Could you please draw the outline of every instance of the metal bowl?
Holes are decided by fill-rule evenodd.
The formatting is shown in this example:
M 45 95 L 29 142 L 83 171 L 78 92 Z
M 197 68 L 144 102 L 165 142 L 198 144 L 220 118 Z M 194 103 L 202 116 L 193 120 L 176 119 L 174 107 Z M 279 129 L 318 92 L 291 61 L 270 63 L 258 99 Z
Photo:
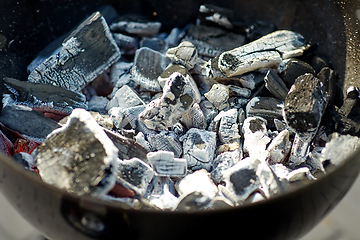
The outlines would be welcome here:
M 46 184 L 23 169 L 6 156 L 0 153 L 0 188 L 2 192 L 13 205 L 26 219 L 46 236 L 51 239 L 121 239 L 125 238 L 142 239 L 220 238 L 240 238 L 250 235 L 258 239 L 293 239 L 301 237 L 309 231 L 329 213 L 343 197 L 359 173 L 360 165 L 360 154 L 356 152 L 334 171 L 315 181 L 296 190 L 268 200 L 250 205 L 240 206 L 224 210 L 205 211 L 192 213 L 123 209 L 114 204 L 89 197 L 78 197 Z M 27 78 L 26 67 L 41 49 L 57 37 L 68 31 L 103 4 L 111 4 L 121 13 L 139 13 L 156 18 L 163 23 L 163 30 L 168 30 L 175 26 L 183 26 L 187 23 L 195 20 L 199 6 L 204 2 L 197 0 L 175 1 L 158 0 L 104 1 L 55 1 L 8 1 L 0 0 L 0 79 L 6 76 L 23 80 Z M 337 88 L 343 90 L 352 85 L 359 86 L 357 79 L 360 69 L 359 49 L 360 43 L 359 33 L 360 1 L 304 0 L 291 1 L 281 0 L 268 1 L 252 0 L 235 1 L 225 0 L 205 2 L 234 9 L 237 17 L 251 24 L 255 19 L 273 22 L 280 29 L 289 29 L 299 32 L 314 43 L 318 43 L 317 54 L 327 58 L 338 75 Z M 335 100 L 341 105 L 344 93 L 340 90 Z

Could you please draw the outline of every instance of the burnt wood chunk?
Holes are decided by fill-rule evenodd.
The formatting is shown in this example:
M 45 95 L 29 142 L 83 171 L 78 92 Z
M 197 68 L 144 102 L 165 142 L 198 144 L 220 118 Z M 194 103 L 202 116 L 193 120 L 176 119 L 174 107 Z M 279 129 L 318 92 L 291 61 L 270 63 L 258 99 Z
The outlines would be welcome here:
M 293 58 L 291 59 L 285 63 L 284 69 L 281 75 L 282 78 L 288 88 L 290 88 L 294 82 L 297 77 L 306 73 L 316 74 L 315 73 L 315 72 L 311 65 L 303 61 Z
M 85 85 L 93 80 L 100 74 L 118 60 L 121 54 L 119 49 L 112 36 L 105 20 L 99 12 L 95 12 L 75 29 L 64 41 L 61 49 L 58 53 L 51 56 L 33 70 L 28 77 L 28 82 L 43 83 L 58 86 L 69 90 L 78 91 L 82 89 Z

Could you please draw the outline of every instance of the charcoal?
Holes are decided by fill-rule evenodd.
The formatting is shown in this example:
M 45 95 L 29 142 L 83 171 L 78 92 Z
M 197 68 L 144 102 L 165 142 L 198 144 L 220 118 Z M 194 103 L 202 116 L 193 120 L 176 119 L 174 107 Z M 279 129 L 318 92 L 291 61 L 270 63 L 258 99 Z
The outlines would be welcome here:
M 328 65 L 327 61 L 323 58 L 315 55 L 311 60 L 310 66 L 311 65 L 315 71 L 316 75 L 317 74 L 324 68 L 329 66 Z
M 301 75 L 308 73 L 313 74 L 315 73 L 314 69 L 307 63 L 298 59 L 292 58 L 285 62 L 285 63 L 281 70 L 281 77 L 287 87 L 288 88 L 292 88 L 291 87 L 294 83 L 296 78 Z
M 274 24 L 269 22 L 261 21 L 256 21 L 256 22 L 245 29 L 246 33 L 246 36 L 249 41 L 253 41 L 276 30 L 276 28 Z
M 132 158 L 128 160 L 118 160 L 118 164 L 119 166 L 117 170 L 117 181 L 122 185 L 130 189 L 140 196 L 144 195 L 148 186 L 155 175 L 155 173 L 151 167 L 147 164 L 141 160 L 137 158 Z
M 242 153 L 242 146 L 240 146 L 240 144 L 236 142 L 232 142 L 234 143 L 225 144 L 221 144 L 223 145 L 218 146 L 216 153 L 216 155 L 222 154 L 222 153 L 230 151 L 234 151 L 238 149 Z
M 211 200 L 207 207 L 207 209 L 224 209 L 229 208 L 234 206 L 234 205 L 230 200 L 225 197 L 221 196 L 217 196 L 212 199 Z
M 217 26 L 232 30 L 234 27 L 232 23 L 231 24 L 232 19 L 234 16 L 234 12 L 230 9 L 220 7 L 210 4 L 204 4 L 200 6 L 199 11 L 199 16 L 200 24 L 204 24 Z
M 187 129 L 194 128 L 205 129 L 206 127 L 207 126 L 205 117 L 203 112 L 200 108 L 199 104 L 195 103 L 194 103 L 191 109 L 185 114 L 183 116 L 180 120 L 185 126 Z
M 262 201 L 266 199 L 260 192 L 255 192 L 253 193 L 246 199 L 244 203 L 254 203 Z
M 38 147 L 36 157 L 37 167 L 42 180 L 73 193 L 80 195 L 90 195 L 97 196 L 105 194 L 113 188 L 115 183 L 116 177 L 117 162 L 118 150 L 102 129 L 91 116 L 91 114 L 81 109 L 75 109 L 72 113 L 66 125 L 54 131 L 49 135 L 44 143 Z
M 125 84 L 124 86 L 119 89 L 116 93 L 114 97 L 109 101 L 106 107 L 107 112 L 108 111 L 112 108 L 115 107 L 119 107 L 123 109 L 124 109 L 137 106 L 145 105 L 145 104 L 135 91 Z
M 176 184 L 176 188 L 180 196 L 180 197 L 194 192 L 198 192 L 207 197 L 210 199 L 214 198 L 217 194 L 218 192 L 218 188 L 213 182 L 210 177 L 210 175 L 206 170 L 202 169 L 194 172 L 195 173 L 189 174 L 183 178 Z
M 240 143 L 240 138 L 237 120 L 238 120 L 238 113 L 237 109 L 231 109 L 227 111 L 222 115 L 219 125 L 218 136 L 221 143 L 224 144 L 235 142 Z
M 229 89 L 226 85 L 220 84 L 214 84 L 209 92 L 208 92 L 203 95 L 220 111 L 227 108 L 228 107 L 228 103 L 227 101 L 229 98 Z
M 252 90 L 254 90 L 256 86 L 255 75 L 254 73 L 247 73 L 249 74 L 244 74 L 240 76 L 237 78 L 236 79 L 240 82 L 243 87 Z
M 180 43 L 177 47 L 171 48 L 167 50 L 166 55 L 172 62 L 174 64 L 179 64 L 184 66 L 188 69 L 192 69 L 195 65 L 197 60 L 198 54 L 195 46 L 190 42 L 185 41 Z
M 155 189 L 152 193 L 149 199 L 150 204 L 151 204 L 160 209 L 165 210 L 174 210 L 178 204 L 179 200 L 175 195 L 174 197 L 174 193 L 175 192 L 170 189 L 170 184 L 172 181 L 167 177 L 158 177 L 157 186 L 154 186 L 158 188 L 159 189 Z
M 17 80 L 12 78 L 4 78 L 4 83 L 10 90 L 12 92 L 17 103 L 21 105 L 27 105 L 31 107 L 44 108 L 48 108 L 63 112 L 70 113 L 73 109 L 78 108 L 82 108 L 87 109 L 86 100 L 84 95 L 80 93 L 68 90 L 55 86 L 45 84 L 37 83 L 33 83 L 22 81 Z
M 133 129 L 137 128 L 139 124 L 139 117 L 140 113 L 144 111 L 145 107 L 145 105 L 138 105 L 140 106 L 131 107 L 123 109 L 121 111 L 123 114 L 123 119 L 121 125 L 123 126 L 127 126 L 125 125 L 130 124 Z
M 136 50 L 137 49 L 139 44 L 138 41 L 135 37 L 127 36 L 123 34 L 119 33 L 113 33 L 112 35 L 116 43 L 120 50 L 122 55 L 134 55 Z
M 326 92 L 328 95 L 328 102 L 331 103 L 334 101 L 335 93 L 336 80 L 336 76 L 335 71 L 327 67 L 324 67 L 317 75 L 317 77 L 322 83 Z
M 136 84 L 140 85 L 143 89 L 156 92 L 160 92 L 161 88 L 157 80 L 157 79 L 166 68 L 169 65 L 170 61 L 166 56 L 158 52 L 146 47 L 144 47 L 137 50 L 135 55 L 133 68 L 132 66 L 131 71 L 131 78 Z
M 211 58 L 219 56 L 220 54 L 224 52 L 224 50 L 214 47 L 204 41 L 199 40 L 192 37 L 186 37 L 181 41 L 185 41 L 190 42 L 195 46 L 198 53 L 199 57 L 204 58 Z
M 212 162 L 214 158 L 214 153 L 216 145 L 216 133 L 208 131 L 195 128 L 193 128 L 185 132 L 187 133 L 178 139 L 183 143 L 183 158 L 187 159 L 188 168 L 194 171 L 196 170 L 203 169 L 210 171 L 211 169 Z
M 25 152 L 20 152 L 13 155 L 12 158 L 14 160 L 26 169 L 31 170 L 36 167 L 36 164 L 34 160 L 33 156 Z
M 251 90 L 237 86 L 233 85 L 228 85 L 228 86 L 230 92 L 230 96 L 234 96 L 246 98 L 249 98 L 251 94 Z
M 343 104 L 339 110 L 339 112 L 341 115 L 353 120 L 357 119 L 360 112 L 359 110 L 360 102 L 360 91 L 357 87 L 351 86 L 346 91 L 347 94 L 344 100 Z
M 120 22 L 115 22 L 110 25 L 110 27 L 111 31 L 116 32 L 121 32 L 134 35 L 143 36 L 149 36 L 154 35 L 158 33 L 161 27 L 161 23 L 159 22 L 155 22 L 125 21 L 118 21 Z
M 93 111 L 89 111 L 89 112 L 96 122 L 101 126 L 105 128 L 110 130 L 113 128 L 113 124 L 111 119 L 108 115 L 102 114 L 101 114 L 98 112 Z M 63 125 L 67 124 L 67 122 L 70 117 L 71 116 L 66 116 L 58 122 L 59 124 Z
M 266 156 L 266 150 L 268 143 L 272 140 L 268 136 L 266 125 L 266 119 L 259 117 L 249 117 L 245 119 L 243 126 L 244 144 L 243 143 L 244 153 L 248 154 L 253 159 L 265 160 Z
M 309 169 L 310 168 L 305 167 L 301 167 L 294 170 L 289 173 L 286 178 L 290 182 L 300 181 L 306 178 L 309 180 L 316 180 L 316 179 L 311 173 Z
M 0 116 L 0 122 L 9 128 L 15 131 L 28 137 L 36 139 L 41 142 L 43 142 L 47 135 L 53 131 L 61 126 L 56 122 L 46 117 L 42 114 L 30 108 L 25 106 L 12 104 L 7 104 L 2 110 Z
M 88 103 L 88 107 L 87 107 L 89 111 L 95 111 L 100 112 L 102 113 L 107 112 L 106 109 L 107 104 L 109 103 L 109 99 L 105 97 L 99 96 L 93 96 L 89 102 Z
M 118 86 L 118 88 L 122 87 L 124 85 L 129 83 L 127 79 L 129 78 L 127 78 L 121 79 L 125 76 L 129 75 L 130 73 L 130 69 L 132 68 L 133 64 L 134 63 L 129 63 L 121 61 L 118 62 L 112 65 L 110 73 L 111 82 L 112 82 L 114 86 Z
M 149 103 L 143 112 L 139 115 L 139 119 L 150 129 L 157 130 L 166 130 L 177 122 L 178 122 L 180 118 L 190 110 L 193 104 L 197 101 L 196 96 L 196 92 L 193 90 L 191 82 L 189 80 L 179 73 L 175 72 L 170 76 L 165 85 L 163 91 L 162 97 L 156 99 Z
M 139 144 L 149 152 L 155 151 L 155 148 L 145 139 L 145 135 L 141 132 L 140 132 L 134 137 L 136 142 Z
M 228 169 L 234 165 L 239 161 L 242 159 L 242 151 L 238 149 L 235 149 L 237 150 L 224 152 L 220 154 L 214 159 L 213 164 L 213 169 L 211 172 L 211 177 L 213 181 L 217 184 L 221 183 L 224 180 L 223 173 L 226 169 Z
M 281 131 L 271 142 L 267 148 L 266 158 L 265 159 L 269 164 L 284 163 L 286 161 L 291 149 L 292 144 L 289 140 L 289 131 L 285 129 L 285 130 Z
M 283 101 L 284 101 L 286 97 L 289 90 L 286 86 L 282 79 L 280 78 L 274 70 L 268 70 L 268 71 L 264 79 L 265 83 L 265 86 L 273 96 Z
M 165 151 L 159 151 L 155 152 L 151 152 L 147 154 L 147 157 L 153 169 L 154 169 L 158 176 L 182 176 L 186 174 L 187 168 L 187 164 L 186 159 L 174 158 L 174 154 L 173 152 Z
M 98 11 L 78 26 L 78 28 L 74 31 L 64 40 L 63 45 L 59 53 L 53 55 L 48 58 L 31 72 L 28 78 L 28 82 L 43 83 L 58 86 L 69 90 L 78 91 L 82 89 L 86 84 L 90 82 L 119 59 L 121 54 L 120 51 L 111 35 L 105 20 Z
M 165 131 L 165 130 L 158 133 L 152 133 L 147 136 L 148 140 L 153 147 L 157 150 L 160 150 L 173 152 L 175 157 L 178 158 L 180 157 L 183 151 L 182 146 L 177 137 L 175 133 L 170 131 Z
M 184 29 L 180 29 L 176 27 L 172 29 L 168 36 L 165 38 L 165 42 L 168 43 L 169 47 L 174 47 L 179 45 L 181 40 L 184 36 L 186 33 L 187 26 L 189 26 L 189 23 Z
M 218 111 L 215 107 L 211 102 L 207 100 L 202 100 L 199 105 L 201 109 L 202 110 L 205 117 L 206 123 L 208 124 L 218 115 Z
M 267 120 L 267 123 L 269 127 L 273 127 L 274 123 L 273 119 L 275 119 L 282 120 L 283 118 L 282 114 L 283 106 L 283 102 L 280 100 L 275 98 L 267 97 L 253 97 L 248 103 L 246 107 L 246 113 L 247 117 L 257 116 L 262 117 Z
M 208 196 L 203 195 L 201 192 L 195 191 L 187 194 L 183 194 L 179 199 L 178 205 L 176 206 L 176 210 L 180 211 L 195 212 L 193 211 L 203 210 L 207 207 L 208 203 L 209 205 L 211 200 Z
M 279 65 L 283 59 L 302 55 L 303 51 L 309 47 L 304 42 L 304 38 L 300 34 L 286 30 L 280 30 L 269 34 L 257 40 L 245 45 L 223 53 L 217 58 L 212 59 L 208 65 L 207 76 L 213 76 L 221 78 L 239 75 L 252 71 L 264 68 L 270 68 Z
M 143 47 L 147 47 L 154 50 L 165 54 L 169 47 L 167 42 L 164 42 L 166 41 L 162 39 L 157 37 L 145 37 L 141 39 L 140 44 L 140 48 Z

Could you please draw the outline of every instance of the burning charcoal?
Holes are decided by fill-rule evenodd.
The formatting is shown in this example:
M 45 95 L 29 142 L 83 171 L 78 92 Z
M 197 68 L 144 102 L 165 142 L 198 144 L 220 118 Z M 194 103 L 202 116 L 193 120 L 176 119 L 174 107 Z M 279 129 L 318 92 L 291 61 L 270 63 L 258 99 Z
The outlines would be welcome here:
M 13 155 L 12 158 L 13 159 L 18 163 L 24 167 L 26 169 L 31 170 L 36 167 L 36 164 L 34 159 L 33 156 L 25 152 L 21 152 Z
M 285 61 L 285 65 L 282 67 L 280 67 L 281 75 L 282 78 L 287 87 L 290 88 L 294 83 L 296 78 L 301 75 L 308 73 L 314 74 L 315 72 L 313 68 L 307 63 L 297 59 L 293 58 L 292 58 L 287 61 Z
M 205 129 L 206 127 L 207 126 L 205 117 L 203 112 L 200 108 L 199 104 L 195 103 L 194 103 L 193 107 L 185 114 L 184 115 L 180 120 L 185 126 L 187 129 L 194 128 Z
M 128 160 L 118 160 L 119 166 L 117 172 L 117 181 L 122 185 L 130 189 L 142 197 L 144 195 L 149 184 L 154 177 L 155 173 L 151 167 L 147 164 L 141 160 L 137 158 L 133 158 Z
M 230 92 L 230 96 L 234 95 L 235 96 L 240 97 L 249 98 L 251 94 L 251 90 L 247 89 L 248 88 L 243 88 L 233 85 L 228 85 L 229 90 Z
M 309 47 L 304 42 L 304 38 L 300 34 L 286 30 L 279 30 L 265 36 L 257 40 L 245 45 L 223 53 L 217 58 L 212 59 L 208 66 L 207 76 L 213 76 L 217 78 L 230 77 L 243 74 L 245 73 L 263 68 L 270 68 L 279 65 L 283 59 L 302 55 L 303 51 Z
M 324 164 L 337 166 L 341 164 L 357 150 L 358 150 L 360 145 L 360 141 L 358 137 L 347 135 L 341 135 L 337 133 L 333 133 L 330 142 L 326 143 L 325 149 L 322 152 L 320 158 L 321 162 Z
M 284 163 L 286 161 L 291 149 L 292 144 L 289 140 L 289 131 L 285 129 L 285 130 L 281 131 L 271 142 L 267 148 L 267 153 L 266 160 L 269 164 Z
M 139 115 L 139 119 L 150 129 L 157 130 L 165 130 L 173 125 L 178 122 L 180 118 L 190 110 L 193 104 L 197 101 L 195 92 L 189 80 L 179 73 L 175 72 L 170 77 L 167 81 L 164 87 L 162 97 L 154 100 L 150 102 L 143 112 Z
M 240 143 L 240 138 L 238 126 L 237 121 L 238 117 L 238 113 L 237 109 L 229 109 L 231 110 L 226 111 L 221 118 L 219 126 L 218 136 L 221 143 L 223 144 L 235 142 Z
M 208 204 L 209 204 L 211 200 L 208 196 L 204 196 L 201 192 L 195 191 L 188 194 L 185 194 L 180 197 L 176 210 L 183 211 L 192 212 L 205 209 Z
M 218 188 L 213 182 L 210 177 L 210 175 L 206 170 L 202 169 L 202 170 L 195 171 L 195 172 L 186 176 L 182 179 L 176 184 L 176 188 L 180 195 L 181 196 L 187 195 L 194 192 L 198 192 L 207 197 L 210 199 L 214 198 L 217 194 L 218 192 Z
M 194 171 L 200 169 L 205 169 L 208 171 L 210 171 L 216 145 L 216 133 L 208 131 L 195 128 L 191 128 L 193 129 L 188 130 L 186 134 L 182 136 L 179 140 L 183 143 L 183 158 L 187 159 L 188 168 Z
M 249 117 L 245 119 L 243 126 L 244 142 L 243 148 L 244 146 L 244 152 L 248 154 L 253 159 L 265 160 L 266 154 L 266 150 L 268 143 L 272 140 L 268 136 L 266 125 L 266 120 L 260 117 Z
M 118 150 L 118 157 L 121 159 L 130 159 L 136 157 L 147 163 L 147 156 L 148 150 L 143 147 L 142 145 L 138 144 L 135 140 L 131 139 L 109 130 L 105 129 L 103 129 L 107 135 L 111 140 Z
M 145 90 L 157 92 L 161 92 L 161 88 L 157 80 L 158 76 L 160 76 L 164 71 L 171 61 L 164 55 L 147 47 L 144 47 L 137 50 L 135 56 L 134 61 L 134 65 L 131 70 L 131 78 L 139 85 Z
M 211 177 L 216 184 L 219 184 L 224 179 L 223 176 L 223 171 L 230 168 L 242 159 L 242 151 L 238 149 L 235 149 L 237 150 L 222 153 L 216 157 L 216 158 L 213 162 L 213 169 L 211 172 Z
M 8 104 L 2 109 L 0 117 L 0 122 L 4 124 L 5 126 L 30 138 L 34 138 L 41 142 L 43 142 L 47 135 L 61 126 L 58 123 L 46 117 L 42 114 L 30 108 L 24 106 L 12 104 Z
M 173 64 L 180 64 L 184 66 L 188 69 L 190 69 L 194 68 L 198 56 L 197 51 L 194 45 L 190 42 L 185 41 L 181 43 L 176 47 L 168 49 L 166 56 L 171 60 Z
M 106 112 L 105 108 L 109 102 L 108 98 L 100 96 L 93 96 L 89 102 L 88 103 L 88 110 L 90 111 L 105 112 Z
M 214 47 L 207 43 L 203 41 L 198 40 L 191 37 L 186 37 L 181 41 L 185 41 L 190 42 L 195 46 L 198 53 L 199 57 L 206 58 L 211 58 L 219 56 L 220 54 L 224 52 L 224 50 Z
M 326 92 L 327 92 L 329 100 L 327 101 L 330 103 L 332 103 L 335 95 L 336 77 L 336 76 L 335 72 L 331 69 L 327 67 L 324 67 L 317 75 L 317 77 L 322 83 Z
M 121 54 L 114 40 L 111 35 L 105 20 L 98 11 L 86 20 L 73 32 L 64 40 L 62 48 L 59 53 L 51 56 L 30 73 L 28 80 L 29 82 L 42 83 L 58 86 L 69 90 L 78 91 L 82 89 L 85 85 L 93 80 L 100 74 L 118 60 Z
M 229 98 L 229 88 L 226 86 L 222 84 L 214 84 L 210 91 L 204 94 L 205 97 L 220 111 L 228 107 L 228 105 L 227 101 Z
M 170 131 L 162 131 L 159 133 L 153 133 L 148 135 L 147 137 L 152 146 L 154 146 L 157 150 L 170 151 L 174 153 L 175 157 L 180 157 L 183 151 L 182 146 L 177 137 L 175 133 Z
M 199 15 L 200 23 L 202 24 L 206 24 L 218 26 L 223 27 L 227 29 L 233 29 L 234 27 L 231 22 L 232 17 L 233 19 L 234 13 L 232 10 L 220 7 L 210 4 L 205 4 L 200 6 L 199 11 Z
M 196 83 L 191 75 L 184 66 L 180 65 L 172 64 L 170 64 L 158 78 L 159 83 L 162 88 L 164 87 L 166 82 L 170 77 L 172 74 L 176 72 L 181 74 L 183 76 L 190 82 L 191 86 L 194 91 L 196 95 L 196 102 L 199 103 L 201 98 L 201 95 L 199 91 Z
M 202 100 L 199 105 L 201 109 L 202 110 L 206 120 L 207 125 L 208 124 L 218 115 L 218 111 L 215 107 L 211 102 L 207 100 Z
M 106 109 L 108 112 L 111 108 L 116 107 L 120 107 L 124 109 L 141 105 L 146 105 L 133 89 L 126 85 L 125 85 L 119 89 L 116 93 L 114 97 L 110 100 L 106 107 Z
M 138 47 L 138 41 L 136 38 L 124 35 L 120 33 L 113 33 L 112 35 L 115 41 L 121 52 L 121 54 L 126 55 L 134 55 L 136 50 Z
M 156 152 L 151 152 L 147 154 L 147 157 L 151 165 L 159 177 L 160 176 L 182 176 L 186 174 L 187 168 L 187 164 L 186 159 L 184 159 L 174 158 L 174 154 L 173 152 L 165 151 L 158 151 Z
M 289 90 L 286 86 L 282 79 L 280 78 L 274 70 L 268 70 L 268 71 L 264 79 L 265 83 L 265 87 L 269 90 L 272 95 L 281 100 L 284 101 L 286 97 Z
M 273 127 L 273 119 L 277 119 L 282 120 L 283 118 L 282 114 L 283 106 L 283 102 L 280 100 L 275 98 L 265 97 L 253 97 L 248 103 L 246 107 L 246 111 L 247 117 L 257 116 L 262 117 L 267 120 L 267 123 L 269 127 Z
M 82 108 L 87 109 L 85 96 L 83 94 L 71 91 L 55 86 L 48 85 L 39 83 L 33 83 L 22 81 L 17 80 L 12 78 L 4 78 L 4 83 L 10 90 L 14 95 L 16 102 L 21 105 L 29 105 L 30 102 L 30 107 L 35 108 L 45 109 L 47 108 L 67 113 L 71 113 L 73 109 L 78 108 Z
M 321 82 L 311 74 L 305 74 L 300 76 L 296 79 L 294 84 L 291 88 L 288 95 L 285 100 L 284 105 L 284 118 L 287 124 L 296 134 L 292 150 L 289 161 L 290 166 L 294 166 L 303 162 L 306 160 L 305 156 L 307 152 L 308 145 L 315 135 L 320 124 L 321 119 L 327 104 L 328 96 L 323 87 Z
M 112 23 L 110 26 L 111 31 L 116 32 L 123 32 L 129 34 L 133 34 L 141 36 L 149 36 L 154 35 L 158 33 L 161 27 L 161 23 L 159 22 L 150 22 L 122 21 L 118 21 L 120 22 Z
M 224 171 L 224 177 L 226 184 L 226 190 L 228 190 L 225 195 L 231 200 L 233 200 L 238 203 L 242 203 L 244 201 L 253 193 L 260 190 L 268 199 L 272 195 L 278 193 L 278 185 L 274 175 L 269 167 L 266 163 L 259 160 L 250 158 L 247 158 L 240 161 L 232 167 Z
M 148 38 L 150 37 L 145 37 L 141 39 L 140 44 L 140 48 L 143 47 L 147 47 L 159 52 L 163 53 L 167 51 L 169 47 L 168 48 L 168 43 L 164 40 L 160 38 L 156 37 Z
M 66 125 L 54 131 L 49 135 L 44 143 L 38 147 L 36 156 L 37 166 L 40 176 L 44 181 L 79 195 L 89 195 L 97 196 L 105 194 L 113 188 L 115 183 L 116 177 L 117 162 L 118 150 L 102 129 L 91 116 L 91 114 L 81 109 L 75 109 L 72 113 Z

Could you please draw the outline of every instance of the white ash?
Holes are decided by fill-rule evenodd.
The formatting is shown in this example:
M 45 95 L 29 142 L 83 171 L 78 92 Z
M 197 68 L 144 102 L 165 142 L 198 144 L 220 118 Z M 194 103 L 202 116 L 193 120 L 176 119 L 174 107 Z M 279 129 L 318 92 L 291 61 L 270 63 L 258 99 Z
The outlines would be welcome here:
M 115 185 L 118 150 L 101 128 L 92 117 L 90 113 L 80 109 L 75 109 L 68 120 L 67 124 L 48 135 L 46 141 L 38 149 L 36 157 L 37 165 L 41 177 L 44 181 L 79 195 L 86 195 L 90 194 L 94 196 L 105 194 Z
M 216 133 L 208 131 L 194 128 L 192 128 L 184 135 L 179 139 L 183 144 L 183 157 L 187 160 L 188 168 L 193 170 L 193 171 L 201 169 L 205 169 L 210 171 L 214 157 L 214 153 L 216 145 Z

